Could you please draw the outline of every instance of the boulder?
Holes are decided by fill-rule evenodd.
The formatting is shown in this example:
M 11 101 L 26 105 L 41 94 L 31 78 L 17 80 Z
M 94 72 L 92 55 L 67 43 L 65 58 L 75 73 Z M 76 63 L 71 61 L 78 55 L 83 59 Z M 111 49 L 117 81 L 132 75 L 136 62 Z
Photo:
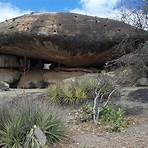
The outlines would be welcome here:
M 130 66 L 123 66 L 111 71 L 108 71 L 110 72 L 103 70 L 100 74 L 99 72 L 99 76 L 98 76 L 100 80 L 104 80 L 108 81 L 114 85 L 115 86 L 119 87 L 119 88 L 121 87 L 134 86 L 136 82 L 138 75 L 136 74 L 135 73 L 132 66 L 128 65 Z
M 0 81 L 0 91 L 8 91 L 9 89 L 9 84 L 3 81 Z
M 131 26 L 121 22 L 109 19 L 95 17 L 77 14 L 71 13 L 41 13 L 35 14 L 26 15 L 8 20 L 4 22 L 0 23 L 0 53 L 10 54 L 14 55 L 32 57 L 30 58 L 43 59 L 52 62 L 63 64 L 72 67 L 85 66 L 95 64 L 101 64 L 118 57 L 126 53 L 131 51 L 133 49 L 138 48 L 139 44 L 143 42 L 148 39 L 147 32 L 142 30 L 138 30 Z
M 118 106 L 119 106 L 124 109 L 126 115 L 130 116 L 132 115 L 136 116 L 134 115 L 145 117 L 147 117 L 148 113 L 148 89 L 146 86 L 145 88 L 141 87 L 125 87 L 123 88 L 119 88 L 120 96 L 115 99 L 115 98 L 112 99 L 113 103 L 114 104 Z M 138 119 L 139 121 L 139 118 Z
M 143 77 L 144 78 L 141 78 L 137 80 L 137 85 L 136 83 L 137 86 L 146 87 L 148 86 L 148 79 Z
M 76 75 L 78 76 L 72 76 L 74 77 L 67 78 L 63 80 L 64 83 L 69 84 L 69 83 L 81 80 L 85 80 L 84 81 L 86 80 L 86 82 L 89 80 L 98 80 L 98 83 L 100 79 L 99 78 L 99 74 L 97 73 L 86 73 L 88 74 L 78 75 L 80 76 Z M 100 80 L 100 82 L 101 82 L 101 81 Z

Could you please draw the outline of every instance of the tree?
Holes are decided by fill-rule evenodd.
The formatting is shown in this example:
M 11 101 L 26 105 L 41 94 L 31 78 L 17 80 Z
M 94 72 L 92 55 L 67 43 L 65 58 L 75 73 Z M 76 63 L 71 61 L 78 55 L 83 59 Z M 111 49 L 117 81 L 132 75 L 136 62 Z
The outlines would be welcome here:
M 135 9 L 137 8 L 133 9 L 128 9 L 127 10 L 126 5 L 122 4 L 121 13 L 121 21 L 122 21 L 126 23 L 134 26 L 138 28 L 148 30 L 148 0 L 143 0 L 143 3 L 142 8 L 141 6 L 139 10 Z

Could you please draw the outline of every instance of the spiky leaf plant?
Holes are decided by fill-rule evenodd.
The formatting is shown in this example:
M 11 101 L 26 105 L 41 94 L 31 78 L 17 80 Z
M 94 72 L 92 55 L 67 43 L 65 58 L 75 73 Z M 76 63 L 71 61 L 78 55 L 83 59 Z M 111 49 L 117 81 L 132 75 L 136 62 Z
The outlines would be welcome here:
M 53 111 L 49 110 L 49 107 L 48 107 L 40 102 L 40 103 L 33 102 L 29 101 L 24 101 L 22 104 L 22 102 L 15 105 L 10 104 L 6 106 L 4 105 L 0 107 L 0 147 L 11 148 L 24 148 L 22 147 L 29 148 L 41 148 L 43 147 L 43 143 L 46 145 L 57 143 L 61 143 L 66 137 L 66 132 L 65 128 L 61 119 L 57 117 Z M 38 128 L 38 132 L 36 132 L 37 130 L 33 128 L 36 127 Z M 46 141 L 47 142 L 40 142 L 45 140 L 42 139 L 46 139 Z

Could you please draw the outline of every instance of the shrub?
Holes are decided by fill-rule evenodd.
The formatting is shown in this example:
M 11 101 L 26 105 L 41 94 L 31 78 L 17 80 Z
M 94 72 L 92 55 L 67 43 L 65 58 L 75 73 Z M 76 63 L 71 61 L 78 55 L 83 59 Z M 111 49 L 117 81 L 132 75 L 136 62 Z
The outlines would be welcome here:
M 71 86 L 69 87 L 65 85 L 63 88 L 63 93 L 64 103 L 69 104 L 71 104 L 82 101 L 82 100 L 87 98 L 84 90 L 81 88 L 77 86 Z
M 92 78 L 87 79 L 89 78 L 87 78 L 83 78 L 85 79 L 78 80 L 78 86 L 88 94 L 86 95 L 90 95 L 88 96 L 93 97 L 95 92 L 95 90 L 99 88 L 99 84 L 100 84 L 99 80 Z
M 109 130 L 114 131 L 120 131 L 122 127 L 123 128 L 127 127 L 127 122 L 124 116 L 124 112 L 120 107 L 106 106 L 100 113 L 100 119 L 102 123 L 107 125 L 109 129 Z
M 128 123 L 124 116 L 124 112 L 121 108 L 112 106 L 106 106 L 106 108 L 105 106 L 101 112 L 100 111 L 100 116 L 99 121 L 102 125 L 107 127 L 108 130 L 115 131 L 119 131 L 123 128 L 127 127 Z M 80 116 L 79 116 L 81 121 L 84 122 L 92 121 L 93 119 L 93 105 L 89 104 L 86 104 L 82 106 L 80 110 Z
M 62 104 L 70 104 L 79 103 L 89 99 L 93 97 L 95 93 L 95 90 L 99 87 L 98 83 L 100 82 L 96 79 L 92 79 L 93 78 L 89 79 L 75 79 L 75 81 L 72 81 L 68 83 L 57 83 L 53 85 L 50 86 L 48 90 L 48 95 L 51 100 L 51 101 Z
M 48 95 L 51 100 L 51 101 L 56 102 L 61 102 L 61 101 L 63 94 L 63 89 L 61 85 L 61 83 L 57 83 L 55 84 L 50 86 L 48 90 Z
M 25 103 L 14 105 L 1 106 L 0 109 L 0 147 L 13 148 L 23 148 L 21 147 L 30 148 L 40 148 L 43 146 L 56 143 L 59 143 L 66 138 L 66 133 L 65 128 L 61 119 L 57 117 L 54 113 L 49 110 L 48 107 L 42 104 L 28 102 L 26 103 Z
M 93 116 L 92 117 L 93 113 L 92 115 L 92 110 L 93 108 L 91 104 L 86 104 L 82 106 L 79 113 L 80 117 L 80 119 L 82 122 L 86 122 L 91 121 Z

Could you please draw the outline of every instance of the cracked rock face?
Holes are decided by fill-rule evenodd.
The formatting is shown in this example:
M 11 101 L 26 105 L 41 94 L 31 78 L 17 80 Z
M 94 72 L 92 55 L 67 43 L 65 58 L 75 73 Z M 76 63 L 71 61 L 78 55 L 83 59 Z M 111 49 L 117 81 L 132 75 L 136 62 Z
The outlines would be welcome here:
M 139 44 L 147 41 L 146 32 L 141 30 L 137 30 L 129 25 L 113 20 L 94 17 L 76 14 L 70 13 L 45 13 L 43 14 L 34 14 L 26 15 L 16 18 L 0 23 L 0 53 L 9 54 L 19 56 L 25 56 L 33 58 L 46 60 L 66 65 L 66 66 L 75 67 L 91 65 L 96 64 L 101 64 L 109 60 L 111 60 L 131 51 L 132 49 L 137 48 Z

